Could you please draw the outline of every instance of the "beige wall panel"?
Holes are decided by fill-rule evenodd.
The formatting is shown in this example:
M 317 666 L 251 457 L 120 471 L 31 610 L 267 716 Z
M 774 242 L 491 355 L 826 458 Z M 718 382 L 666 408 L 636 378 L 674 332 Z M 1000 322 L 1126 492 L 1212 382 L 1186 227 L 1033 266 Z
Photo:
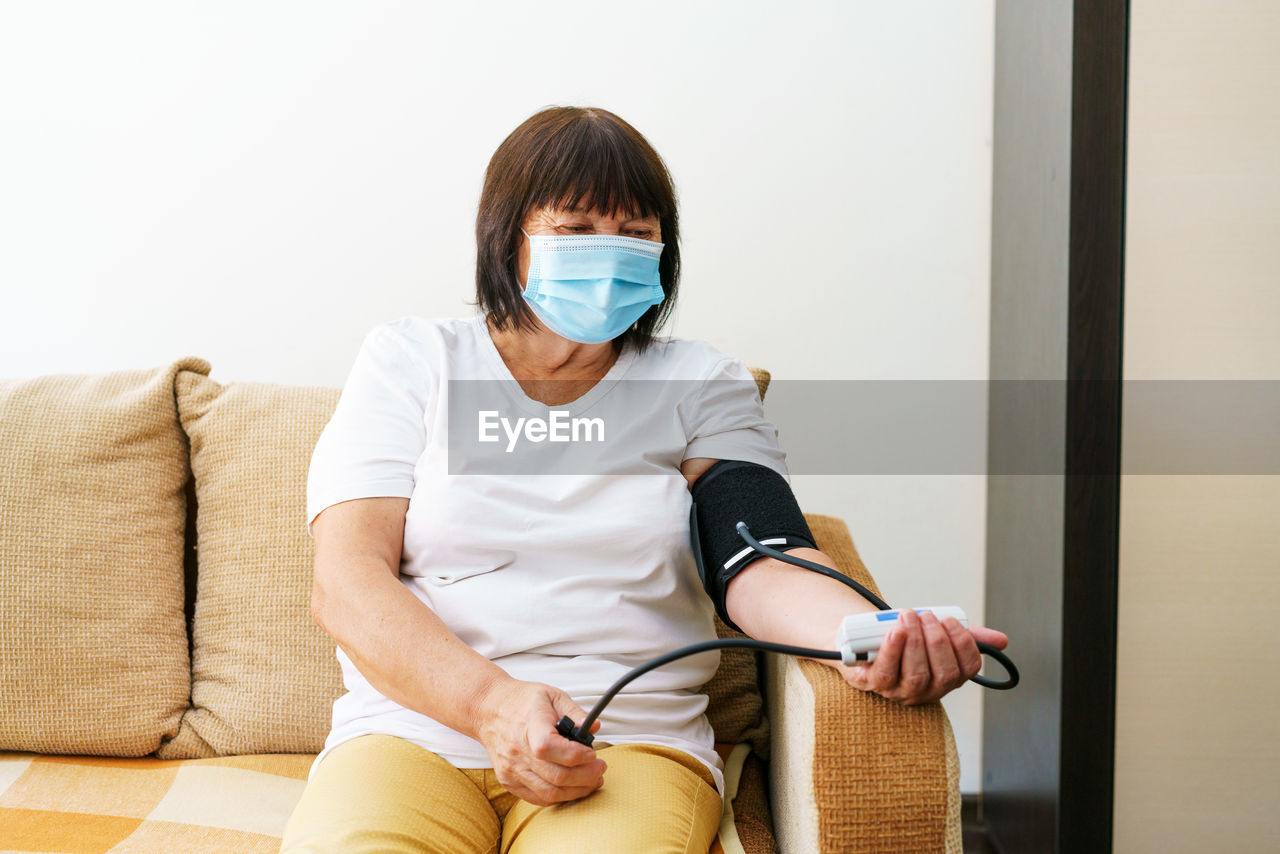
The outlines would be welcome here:
M 1131 14 L 1124 355 L 1125 379 L 1280 379 L 1280 3 L 1273 0 L 1134 0 Z
M 1122 853 L 1280 850 L 1280 517 L 1280 476 L 1124 476 L 1121 491 L 1114 851 Z M 1126 280 L 1124 379 L 1280 379 L 1280 50 L 1280 2 L 1134 0 L 1131 8 Z M 1121 454 L 1151 439 L 1134 433 L 1126 418 Z
M 1280 476 L 1126 476 L 1122 482 L 1117 699 L 1114 850 L 1120 854 L 1280 850 L 1280 678 L 1280 627 L 1277 623 L 1280 578 Z

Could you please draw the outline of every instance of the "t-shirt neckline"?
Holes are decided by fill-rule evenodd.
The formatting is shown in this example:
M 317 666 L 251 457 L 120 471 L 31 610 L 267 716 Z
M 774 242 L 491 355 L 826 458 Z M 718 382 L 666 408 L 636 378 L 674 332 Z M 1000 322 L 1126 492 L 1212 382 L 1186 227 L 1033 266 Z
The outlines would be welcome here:
M 599 380 L 584 394 L 572 402 L 550 406 L 530 398 L 511 373 L 492 339 L 485 315 L 481 314 L 473 318 L 472 327 L 480 343 L 500 381 L 508 385 L 517 404 L 532 413 L 543 414 L 553 409 L 567 411 L 577 414 L 583 413 L 605 396 L 630 369 L 636 358 L 634 348 L 625 348 L 604 376 Z

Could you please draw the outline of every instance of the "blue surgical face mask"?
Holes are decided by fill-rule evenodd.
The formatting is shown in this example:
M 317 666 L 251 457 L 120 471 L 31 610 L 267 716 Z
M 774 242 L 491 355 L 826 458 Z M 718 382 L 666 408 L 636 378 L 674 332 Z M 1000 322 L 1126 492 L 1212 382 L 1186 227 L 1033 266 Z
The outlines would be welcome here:
M 530 262 L 528 279 L 523 295 L 543 323 L 562 337 L 582 343 L 599 343 L 611 340 L 625 332 L 651 306 L 660 304 L 664 299 L 659 270 L 663 244 L 631 237 L 607 235 L 530 235 L 526 234 L 530 242 Z

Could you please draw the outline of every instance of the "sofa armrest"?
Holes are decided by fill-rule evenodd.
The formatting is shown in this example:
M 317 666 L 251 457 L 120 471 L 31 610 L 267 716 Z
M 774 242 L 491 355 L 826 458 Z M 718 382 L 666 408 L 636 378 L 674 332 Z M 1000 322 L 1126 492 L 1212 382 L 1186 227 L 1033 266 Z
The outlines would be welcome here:
M 850 687 L 834 670 L 816 662 L 769 654 L 765 658 L 765 688 L 772 733 L 770 772 L 772 815 L 781 852 L 961 852 L 959 765 L 949 720 L 940 704 L 905 707 Z M 835 560 L 841 570 L 874 590 L 874 583 L 858 556 L 846 527 L 837 518 L 809 515 L 808 519 L 820 548 Z

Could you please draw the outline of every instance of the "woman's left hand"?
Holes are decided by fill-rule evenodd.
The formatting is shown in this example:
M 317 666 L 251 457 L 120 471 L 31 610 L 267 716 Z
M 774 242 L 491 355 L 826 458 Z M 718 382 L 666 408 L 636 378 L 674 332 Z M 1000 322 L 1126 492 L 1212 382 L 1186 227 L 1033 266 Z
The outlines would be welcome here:
M 1008 645 L 1008 636 L 996 630 L 978 626 L 966 630 L 955 617 L 939 621 L 933 613 L 918 614 L 911 609 L 902 609 L 897 627 L 884 638 L 873 663 L 839 667 L 846 680 L 858 689 L 875 693 L 905 705 L 914 705 L 935 701 L 966 682 L 981 669 L 982 661 L 976 643 L 980 641 L 1002 650 Z

